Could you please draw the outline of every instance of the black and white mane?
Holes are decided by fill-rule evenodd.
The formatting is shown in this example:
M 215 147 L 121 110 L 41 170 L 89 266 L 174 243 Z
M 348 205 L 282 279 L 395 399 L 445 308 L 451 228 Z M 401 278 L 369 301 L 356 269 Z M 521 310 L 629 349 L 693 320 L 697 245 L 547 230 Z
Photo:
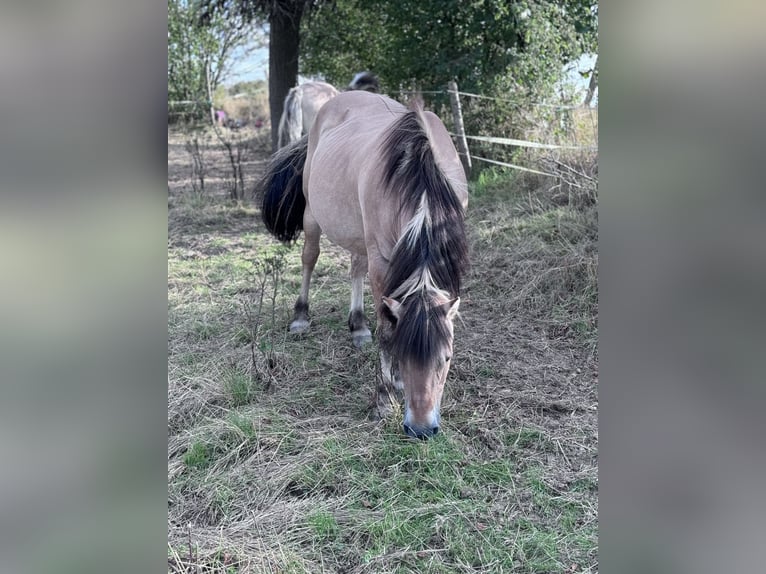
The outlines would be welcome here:
M 437 361 L 439 350 L 444 347 L 451 335 L 444 319 L 453 300 L 460 295 L 462 276 L 468 265 L 468 249 L 464 220 L 464 209 L 453 187 L 436 162 L 421 112 L 416 110 L 407 113 L 393 125 L 382 146 L 386 150 L 383 183 L 387 192 L 399 198 L 400 216 L 409 217 L 394 248 L 385 280 L 383 293 L 401 303 L 400 320 L 394 322 L 393 332 L 380 343 L 387 347 L 392 356 L 426 367 L 433 367 Z

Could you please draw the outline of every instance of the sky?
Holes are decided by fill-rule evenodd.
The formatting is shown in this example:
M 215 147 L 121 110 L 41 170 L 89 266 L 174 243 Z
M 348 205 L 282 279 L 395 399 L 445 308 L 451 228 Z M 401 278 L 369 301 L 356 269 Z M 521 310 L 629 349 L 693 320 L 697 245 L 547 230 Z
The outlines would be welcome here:
M 232 68 L 231 77 L 224 83 L 231 85 L 238 82 L 247 81 L 253 81 L 265 79 L 268 68 L 268 46 L 256 49 L 248 57 L 243 57 L 243 50 L 238 50 L 233 53 L 232 58 L 235 62 Z

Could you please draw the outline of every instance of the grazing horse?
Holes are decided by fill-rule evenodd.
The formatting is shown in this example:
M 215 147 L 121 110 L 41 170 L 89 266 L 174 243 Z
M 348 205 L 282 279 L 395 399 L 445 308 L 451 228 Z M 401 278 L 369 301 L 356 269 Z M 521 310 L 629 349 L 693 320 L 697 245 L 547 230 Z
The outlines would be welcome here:
M 269 231 L 284 242 L 291 242 L 304 232 L 302 285 L 290 331 L 301 333 L 309 328 L 309 286 L 320 249 L 321 232 L 351 253 L 351 298 L 349 325 L 355 346 L 372 341 L 363 308 L 364 279 L 368 271 L 376 314 L 382 369 L 386 382 L 405 392 L 404 430 L 410 437 L 427 438 L 438 432 L 440 421 L 439 407 L 453 350 L 453 321 L 459 308 L 461 279 L 469 260 L 464 220 L 468 197 L 466 180 L 459 156 L 446 129 L 435 114 L 423 110 L 419 103 L 411 110 L 390 98 L 362 91 L 348 91 L 333 98 L 321 110 L 308 136 L 274 154 L 258 189 L 263 196 L 262 217 Z
M 305 83 L 290 89 L 284 103 L 284 107 L 278 129 L 278 147 L 280 148 L 299 140 L 303 135 L 307 134 L 314 122 L 318 112 L 324 104 L 340 92 L 331 85 L 324 82 L 315 81 Z

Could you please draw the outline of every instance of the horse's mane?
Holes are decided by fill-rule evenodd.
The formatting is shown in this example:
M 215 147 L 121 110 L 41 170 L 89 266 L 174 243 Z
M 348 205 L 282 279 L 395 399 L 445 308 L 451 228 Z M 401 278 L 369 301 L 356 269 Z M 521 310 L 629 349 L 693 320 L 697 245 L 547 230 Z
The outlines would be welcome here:
M 383 182 L 386 192 L 399 200 L 399 218 L 408 219 L 393 250 L 383 289 L 384 294 L 398 300 L 402 305 L 401 315 L 407 319 L 398 321 L 392 336 L 384 343 L 395 357 L 405 357 L 424 365 L 432 364 L 436 353 L 449 337 L 444 320 L 437 320 L 449 310 L 444 304 L 460 295 L 462 276 L 468 265 L 468 249 L 464 220 L 464 210 L 452 184 L 436 162 L 422 109 L 418 108 L 406 113 L 394 123 L 382 144 L 384 161 Z

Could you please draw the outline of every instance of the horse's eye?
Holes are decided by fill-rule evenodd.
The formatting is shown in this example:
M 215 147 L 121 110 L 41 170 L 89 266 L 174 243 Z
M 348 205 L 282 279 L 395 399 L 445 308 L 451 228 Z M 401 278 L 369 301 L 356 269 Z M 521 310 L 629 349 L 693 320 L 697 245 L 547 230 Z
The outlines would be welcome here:
M 445 363 L 450 361 L 452 357 L 452 356 L 449 355 L 445 357 Z

